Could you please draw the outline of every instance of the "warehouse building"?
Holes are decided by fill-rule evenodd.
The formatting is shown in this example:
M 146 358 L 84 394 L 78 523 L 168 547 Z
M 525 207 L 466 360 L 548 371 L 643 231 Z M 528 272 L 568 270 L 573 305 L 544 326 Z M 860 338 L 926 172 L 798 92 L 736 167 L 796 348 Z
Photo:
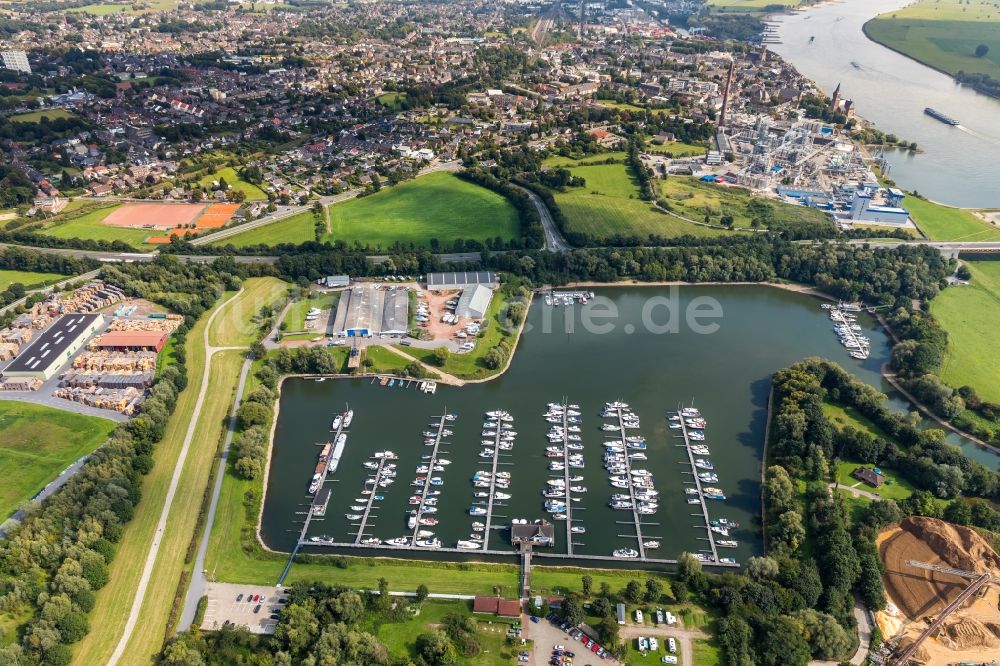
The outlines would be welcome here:
M 165 345 L 168 335 L 165 331 L 140 331 L 112 331 L 99 336 L 91 346 L 95 349 L 107 351 L 117 351 L 121 352 L 134 351 L 151 351 L 159 353 Z
M 347 288 L 350 284 L 350 277 L 347 275 L 333 275 L 318 279 L 316 284 L 328 288 Z
M 494 293 L 492 288 L 478 284 L 472 287 L 464 289 L 457 304 L 455 314 L 460 318 L 483 319 L 487 312 Z
M 103 328 L 105 322 L 102 314 L 71 314 L 60 317 L 46 330 L 7 367 L 3 374 L 9 377 L 27 377 L 45 381 L 56 375 L 58 371 L 83 345 L 89 337 Z
M 491 271 L 461 271 L 453 272 L 428 273 L 427 278 L 427 289 L 433 291 L 455 290 L 466 289 L 478 285 L 487 286 L 494 289 L 497 284 L 497 278 L 495 273 Z
M 380 334 L 402 335 L 408 332 L 408 290 L 404 288 L 390 288 L 382 289 L 373 284 L 364 284 L 345 291 L 338 304 L 334 320 L 333 333 L 342 337 L 368 337 Z

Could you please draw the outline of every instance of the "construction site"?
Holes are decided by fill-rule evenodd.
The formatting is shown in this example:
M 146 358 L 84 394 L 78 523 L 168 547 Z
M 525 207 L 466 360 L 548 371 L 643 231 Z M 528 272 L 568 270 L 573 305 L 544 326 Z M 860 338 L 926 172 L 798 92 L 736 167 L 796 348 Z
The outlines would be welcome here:
M 954 664 L 995 664 L 1000 650 L 1000 555 L 974 530 L 931 518 L 913 516 L 880 534 L 877 542 L 884 566 L 884 584 L 888 603 L 886 609 L 875 614 L 877 624 L 887 641 L 881 656 L 872 657 L 892 666 L 942 666 Z

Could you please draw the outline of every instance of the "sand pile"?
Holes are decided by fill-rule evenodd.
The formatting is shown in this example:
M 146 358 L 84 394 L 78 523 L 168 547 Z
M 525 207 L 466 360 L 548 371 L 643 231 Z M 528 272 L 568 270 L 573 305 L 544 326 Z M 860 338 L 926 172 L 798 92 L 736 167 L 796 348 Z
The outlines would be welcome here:
M 913 567 L 907 564 L 908 559 L 977 572 L 992 570 L 1000 573 L 1000 557 L 983 538 L 971 529 L 924 517 L 910 517 L 903 520 L 899 526 L 880 535 L 879 546 L 885 568 L 884 580 L 888 596 L 907 618 L 918 619 L 939 612 L 968 585 L 967 579 Z
M 969 528 L 948 523 L 932 518 L 913 516 L 901 522 L 900 527 L 928 545 L 944 562 L 953 567 L 970 571 L 983 571 L 990 569 L 1000 571 L 1000 557 L 979 534 Z
M 1000 642 L 991 627 L 973 618 L 959 617 L 953 621 L 954 615 L 942 626 L 937 639 L 945 646 L 954 650 L 967 650 L 981 648 L 995 648 L 1000 646 Z

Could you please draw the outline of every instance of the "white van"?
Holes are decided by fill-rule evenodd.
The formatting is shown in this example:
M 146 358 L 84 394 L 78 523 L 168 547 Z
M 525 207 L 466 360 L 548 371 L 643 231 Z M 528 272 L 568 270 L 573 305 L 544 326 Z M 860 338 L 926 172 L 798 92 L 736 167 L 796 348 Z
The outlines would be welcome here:
M 639 624 L 643 623 L 643 614 L 641 610 L 637 608 L 634 612 L 634 621 Z
M 669 639 L 668 637 L 668 648 L 669 652 L 674 653 L 676 653 L 676 641 L 674 638 L 670 637 Z

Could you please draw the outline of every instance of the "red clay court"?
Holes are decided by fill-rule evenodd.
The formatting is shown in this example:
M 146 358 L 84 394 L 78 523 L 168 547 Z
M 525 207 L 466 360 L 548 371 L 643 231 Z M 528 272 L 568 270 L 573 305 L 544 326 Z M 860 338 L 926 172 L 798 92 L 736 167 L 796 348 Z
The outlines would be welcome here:
M 115 210 L 101 222 L 106 225 L 139 229 L 149 229 L 166 230 L 192 224 L 206 207 L 202 204 L 130 203 L 126 203 Z
M 226 225 L 239 207 L 239 204 L 219 203 L 209 205 L 194 223 L 195 228 L 171 228 L 165 236 L 156 236 L 147 238 L 146 242 L 150 244 L 162 244 L 169 243 L 172 236 L 182 236 L 186 233 L 198 234 L 201 230 L 221 228 Z M 193 205 L 200 208 L 201 206 Z

